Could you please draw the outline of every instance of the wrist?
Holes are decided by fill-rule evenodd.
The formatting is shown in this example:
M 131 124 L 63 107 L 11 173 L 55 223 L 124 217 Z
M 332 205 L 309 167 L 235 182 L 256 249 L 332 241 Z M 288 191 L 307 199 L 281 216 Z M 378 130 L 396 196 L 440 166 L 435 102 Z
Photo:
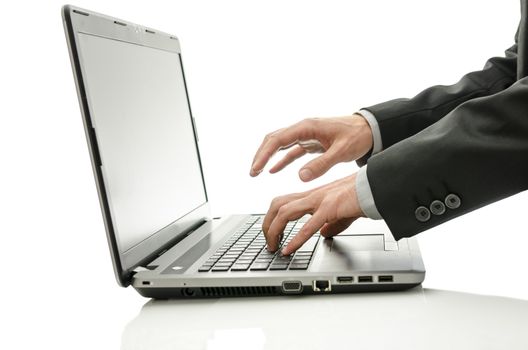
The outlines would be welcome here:
M 358 137 L 358 142 L 361 146 L 361 150 L 359 158 L 363 157 L 368 153 L 372 152 L 374 144 L 374 140 L 373 133 L 371 126 L 367 119 L 360 113 L 355 113 L 351 116 L 354 120 L 354 124 L 359 128 Z

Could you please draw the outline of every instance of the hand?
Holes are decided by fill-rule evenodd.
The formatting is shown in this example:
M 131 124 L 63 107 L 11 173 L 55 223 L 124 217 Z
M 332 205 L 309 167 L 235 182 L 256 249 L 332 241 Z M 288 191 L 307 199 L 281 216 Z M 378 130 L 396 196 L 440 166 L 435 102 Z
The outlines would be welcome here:
M 306 182 L 314 179 L 326 173 L 331 167 L 340 162 L 345 162 L 355 160 L 366 154 L 373 146 L 372 132 L 368 123 L 360 114 L 344 117 L 306 119 L 289 127 L 268 134 L 264 139 L 254 158 L 250 172 L 250 176 L 256 176 L 261 173 L 264 167 L 273 155 L 278 151 L 293 147 L 285 156 L 270 169 L 270 173 L 276 173 L 297 159 L 308 153 L 323 153 L 322 155 L 305 164 L 299 172 L 299 177 Z
M 315 233 L 319 230 L 324 237 L 331 237 L 343 231 L 357 218 L 365 216 L 360 208 L 356 192 L 356 174 L 352 175 L 306 192 L 287 195 L 275 198 L 272 202 L 263 222 L 263 230 L 266 238 L 268 250 L 276 251 L 286 224 L 290 221 L 298 219 L 308 213 L 313 215 L 286 247 L 282 249 L 282 255 L 289 255 L 299 248 Z

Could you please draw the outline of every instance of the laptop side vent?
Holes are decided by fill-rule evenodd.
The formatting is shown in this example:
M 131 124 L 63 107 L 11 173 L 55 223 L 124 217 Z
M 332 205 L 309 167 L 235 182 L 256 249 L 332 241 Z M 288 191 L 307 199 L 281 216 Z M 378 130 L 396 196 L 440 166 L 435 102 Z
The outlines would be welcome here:
M 239 296 L 254 296 L 271 295 L 275 295 L 279 294 L 278 288 L 271 286 L 257 286 L 255 287 L 204 287 L 200 288 L 202 296 L 207 297 L 216 297 Z

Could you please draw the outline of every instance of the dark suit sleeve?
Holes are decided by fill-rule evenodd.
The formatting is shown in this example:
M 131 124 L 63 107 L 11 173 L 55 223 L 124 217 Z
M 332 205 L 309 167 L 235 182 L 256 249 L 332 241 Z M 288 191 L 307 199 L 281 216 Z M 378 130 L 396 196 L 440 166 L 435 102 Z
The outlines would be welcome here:
M 363 108 L 371 112 L 375 117 L 378 123 L 381 135 L 383 148 L 386 149 L 398 142 L 413 135 L 438 121 L 459 105 L 473 98 L 491 95 L 500 91 L 511 85 L 516 79 L 517 44 L 505 51 L 505 57 L 495 57 L 488 60 L 482 70 L 466 74 L 460 81 L 453 85 L 447 86 L 440 85 L 431 87 L 423 91 L 411 99 L 402 98 L 389 101 L 369 107 Z M 359 162 L 359 164 L 365 163 L 365 159 Z
M 367 175 L 377 208 L 396 238 L 408 237 L 478 208 L 527 189 L 528 185 L 528 77 L 520 80 L 508 88 L 495 94 L 470 100 L 461 104 L 437 122 L 413 136 L 395 144 L 382 152 L 370 158 L 368 162 Z M 431 205 L 436 199 L 444 206 L 444 212 L 437 215 L 432 214 L 426 221 L 426 213 L 420 218 L 416 210 L 424 207 L 431 211 Z M 459 207 L 451 209 L 445 206 L 446 197 L 454 193 L 460 200 Z M 492 86 L 502 79 L 498 73 L 488 86 Z M 441 205 L 436 208 L 442 212 Z

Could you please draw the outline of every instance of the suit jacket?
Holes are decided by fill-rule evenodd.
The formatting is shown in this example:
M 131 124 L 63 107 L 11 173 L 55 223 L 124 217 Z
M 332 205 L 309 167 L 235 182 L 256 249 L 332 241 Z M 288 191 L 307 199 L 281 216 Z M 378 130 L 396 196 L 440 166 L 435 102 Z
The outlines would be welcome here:
M 505 57 L 497 57 L 489 59 L 482 70 L 469 73 L 454 85 L 430 87 L 411 99 L 397 99 L 364 108 L 373 113 L 379 124 L 384 150 L 368 159 L 367 176 L 377 208 L 387 223 L 396 239 L 408 237 L 493 202 L 528 189 L 528 76 L 528 0 L 521 0 L 521 19 L 515 38 L 515 44 L 505 52 Z

